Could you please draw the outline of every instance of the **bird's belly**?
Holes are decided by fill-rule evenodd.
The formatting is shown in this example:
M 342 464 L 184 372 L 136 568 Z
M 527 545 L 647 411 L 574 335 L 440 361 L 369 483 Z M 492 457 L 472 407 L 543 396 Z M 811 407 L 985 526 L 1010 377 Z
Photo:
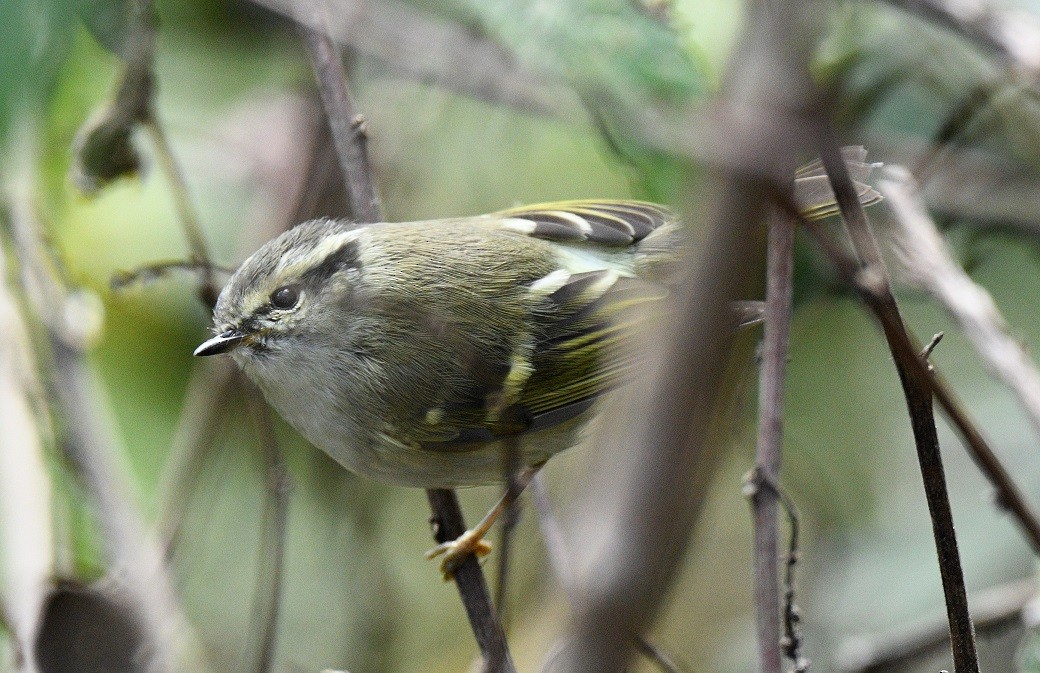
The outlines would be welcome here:
M 440 451 L 435 445 L 414 446 L 401 442 L 385 434 L 360 432 L 351 436 L 335 435 L 324 432 L 312 437 L 303 431 L 305 437 L 351 471 L 376 480 L 397 485 L 424 488 L 454 488 L 504 482 L 505 451 L 519 450 L 523 464 L 530 466 L 544 462 L 557 453 L 578 443 L 586 419 L 580 417 L 556 426 L 504 440 L 451 446 Z
M 537 465 L 557 453 L 578 443 L 581 431 L 593 412 L 587 411 L 565 422 L 533 432 L 522 433 L 505 440 L 467 444 L 446 444 L 442 449 L 434 443 L 419 445 L 397 439 L 393 434 L 373 427 L 381 424 L 370 418 L 354 418 L 349 411 L 360 406 L 332 395 L 316 395 L 286 386 L 267 386 L 266 379 L 247 369 L 247 373 L 257 382 L 268 401 L 284 419 L 311 443 L 351 471 L 385 483 L 422 488 L 451 488 L 504 482 L 505 451 L 519 449 L 524 465 Z

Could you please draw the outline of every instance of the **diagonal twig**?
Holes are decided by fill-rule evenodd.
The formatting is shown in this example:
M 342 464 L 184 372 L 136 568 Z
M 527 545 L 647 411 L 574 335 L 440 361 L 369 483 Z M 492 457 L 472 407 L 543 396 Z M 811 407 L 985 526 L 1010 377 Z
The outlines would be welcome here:
M 326 32 L 301 24 L 301 28 L 317 81 L 319 91 L 328 120 L 341 166 L 352 215 L 356 221 L 365 223 L 378 222 L 382 217 L 381 206 L 366 148 L 367 132 L 366 122 L 363 116 L 356 112 L 352 97 L 347 87 L 339 49 Z
M 850 283 L 878 319 L 893 355 L 908 407 L 933 528 L 950 627 L 955 673 L 978 673 L 979 669 L 973 628 L 968 608 L 966 592 L 939 446 L 932 405 L 933 395 L 927 369 L 919 357 L 921 350 L 907 331 L 895 300 L 881 255 L 865 212 L 858 199 L 832 130 L 827 126 L 822 134 L 821 155 L 859 261 L 846 259 L 835 260 L 844 279 Z M 811 227 L 811 231 L 819 237 L 819 228 Z M 839 249 L 835 246 L 828 246 L 830 254 Z

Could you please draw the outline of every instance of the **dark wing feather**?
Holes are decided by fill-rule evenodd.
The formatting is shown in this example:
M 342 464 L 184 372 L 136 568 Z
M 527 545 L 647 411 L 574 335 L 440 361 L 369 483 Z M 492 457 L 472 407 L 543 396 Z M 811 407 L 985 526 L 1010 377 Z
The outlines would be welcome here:
M 531 334 L 508 363 L 500 363 L 493 386 L 485 379 L 474 383 L 473 394 L 447 401 L 422 419 L 414 436 L 431 450 L 446 450 L 507 435 L 537 430 L 565 422 L 587 410 L 597 397 L 620 382 L 639 356 L 632 337 L 648 303 L 663 297 L 664 291 L 656 285 L 607 269 L 567 275 L 562 269 L 557 277 L 532 284 Z M 676 222 L 668 208 L 647 202 L 598 200 L 551 203 L 510 209 L 488 216 L 504 228 L 531 236 L 563 243 L 586 243 L 614 250 L 635 244 L 659 228 Z
M 430 416 L 437 422 L 428 425 L 422 435 L 423 445 L 437 450 L 545 428 L 567 421 L 587 410 L 598 396 L 616 386 L 631 369 L 638 358 L 638 349 L 631 338 L 642 319 L 647 303 L 661 298 L 664 292 L 658 287 L 635 278 L 620 276 L 611 270 L 574 274 L 557 289 L 546 295 L 532 315 L 534 330 L 531 346 L 502 373 L 498 388 L 492 391 L 483 385 L 473 396 L 445 404 Z
M 550 203 L 519 207 L 498 212 L 491 216 L 499 219 L 519 221 L 526 224 L 513 228 L 534 237 L 563 242 L 582 241 L 612 247 L 625 247 L 641 240 L 659 227 L 675 221 L 675 216 L 667 207 L 648 202 L 620 200 L 587 200 Z

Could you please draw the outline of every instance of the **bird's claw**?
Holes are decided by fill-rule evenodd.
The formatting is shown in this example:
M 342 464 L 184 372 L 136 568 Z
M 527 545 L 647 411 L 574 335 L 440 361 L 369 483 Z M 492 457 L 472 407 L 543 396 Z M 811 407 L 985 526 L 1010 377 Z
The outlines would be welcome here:
M 442 543 L 427 551 L 425 555 L 427 559 L 433 559 L 439 556 L 444 555 L 440 565 L 440 569 L 445 581 L 450 581 L 458 568 L 471 554 L 479 558 L 488 555 L 492 549 L 492 545 L 482 539 L 481 535 L 472 530 L 468 530 L 456 539 Z

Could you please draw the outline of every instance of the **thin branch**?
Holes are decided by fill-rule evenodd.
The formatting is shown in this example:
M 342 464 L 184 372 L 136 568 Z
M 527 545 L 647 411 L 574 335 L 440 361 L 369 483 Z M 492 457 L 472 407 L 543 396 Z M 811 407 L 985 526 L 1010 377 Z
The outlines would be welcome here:
M 1015 337 L 987 291 L 974 283 L 955 261 L 916 193 L 909 175 L 889 168 L 887 178 L 880 183 L 887 198 L 895 229 L 893 243 L 898 251 L 900 276 L 916 287 L 928 292 L 944 305 L 968 336 L 991 373 L 1004 382 L 1014 393 L 1036 432 L 1040 434 L 1040 372 Z M 931 373 L 933 391 L 969 450 L 970 454 L 994 487 L 1001 506 L 1011 513 L 1036 552 L 1040 555 L 1040 517 L 1029 503 L 942 376 L 933 369 Z
M 933 528 L 950 626 L 954 665 L 957 673 L 978 673 L 979 668 L 973 629 L 968 608 L 966 592 L 933 413 L 930 378 L 918 355 L 921 349 L 908 334 L 891 289 L 886 270 L 867 218 L 831 130 L 827 126 L 821 145 L 821 155 L 850 236 L 862 264 L 849 280 L 879 320 L 895 361 L 909 412 Z
M 1040 555 L 1040 517 L 1030 505 L 999 458 L 990 446 L 939 369 L 930 363 L 921 362 L 919 366 L 925 375 L 929 377 L 932 391 L 950 422 L 974 461 L 995 490 L 997 503 L 1011 513 L 1036 552 Z M 858 262 L 813 224 L 803 221 L 814 237 L 818 246 L 831 261 L 841 276 L 850 287 L 857 287 Z M 912 335 L 908 335 L 912 347 L 919 343 Z
M 767 244 L 766 295 L 766 308 L 759 391 L 759 415 L 756 465 L 750 497 L 754 524 L 754 588 L 759 655 L 759 670 L 763 673 L 777 673 L 781 672 L 779 593 L 777 560 L 778 552 L 777 505 L 778 496 L 775 489 L 762 486 L 762 482 L 773 484 L 779 483 L 782 451 L 784 396 L 792 314 L 794 220 L 775 212 L 770 218 Z
M 158 280 L 166 278 L 174 272 L 182 272 L 195 276 L 201 284 L 206 284 L 206 276 L 211 276 L 215 271 L 228 275 L 233 273 L 234 269 L 212 264 L 188 260 L 171 260 L 167 261 L 155 262 L 126 271 L 114 273 L 110 281 L 110 287 L 116 291 L 124 290 L 134 285 L 151 283 Z
M 383 218 L 371 168 L 364 150 L 363 135 L 358 132 L 364 120 L 355 112 L 346 84 L 338 50 L 326 33 L 311 25 L 304 25 L 302 29 L 307 44 L 347 190 L 355 219 L 360 222 L 378 222 Z M 470 556 L 460 562 L 454 572 L 454 578 L 480 650 L 484 657 L 486 671 L 511 673 L 515 670 L 502 627 L 496 615 L 487 584 L 477 558 Z M 427 489 L 427 495 L 432 511 L 431 521 L 437 542 L 442 543 L 453 540 L 467 531 L 456 494 L 451 489 Z M 297 20 L 318 20 L 314 12 L 304 12 Z
M 463 600 L 464 606 L 479 647 L 485 660 L 485 673 L 515 673 L 515 667 L 507 646 L 504 632 L 496 617 L 489 589 L 476 556 L 468 555 L 455 567 L 453 576 Z M 427 495 L 432 511 L 431 522 L 436 542 L 443 543 L 454 540 L 467 531 L 456 494 L 452 489 L 427 489 Z
M 784 625 L 784 635 L 781 640 L 781 647 L 788 658 L 794 665 L 793 673 L 804 673 L 809 670 L 810 662 L 802 654 L 803 642 L 800 629 L 801 615 L 796 603 L 795 573 L 800 556 L 799 537 L 800 521 L 796 506 L 787 493 L 776 484 L 770 485 L 776 492 L 788 518 L 790 531 L 787 557 L 785 561 L 785 580 L 783 609 Z
M 1040 436 L 1040 370 L 1014 335 L 990 294 L 971 279 L 954 259 L 919 197 L 912 176 L 902 168 L 890 167 L 879 185 L 886 197 L 886 202 L 896 225 L 892 241 L 898 253 L 900 277 L 913 286 L 933 296 L 955 320 L 976 349 L 990 374 L 1001 381 L 1011 390 L 1036 432 Z
M 288 495 L 280 449 L 271 427 L 270 409 L 262 404 L 257 404 L 250 384 L 240 379 L 239 389 L 245 392 L 256 424 L 258 444 L 269 466 L 269 477 L 265 482 L 269 495 L 264 520 L 264 542 L 259 546 L 262 552 L 269 547 L 268 564 L 257 573 L 257 589 L 254 610 L 257 618 L 253 622 L 257 632 L 248 639 L 248 656 L 252 661 L 250 670 L 262 673 L 272 670 L 282 590 L 282 570 L 284 561 Z M 214 282 L 214 270 L 199 217 L 190 196 L 186 179 L 176 159 L 163 127 L 152 112 L 145 120 L 154 142 L 158 160 L 162 164 L 171 188 L 184 235 L 187 241 L 193 262 L 200 267 L 201 279 L 198 294 L 200 301 L 212 310 L 216 303 L 219 292 Z M 202 454 L 192 450 L 186 457 L 192 462 Z M 213 415 L 208 425 L 213 427 L 218 419 Z M 204 446 L 203 440 L 191 445 L 200 448 Z M 164 541 L 169 545 L 175 542 L 175 536 Z M 273 477 L 276 472 L 284 475 L 280 480 Z M 177 535 L 179 527 L 168 532 Z M 172 546 L 164 550 L 167 554 Z
M 202 302 L 211 309 L 215 304 L 219 292 L 213 276 L 214 269 L 200 219 L 192 202 L 186 178 L 176 159 L 164 129 L 152 112 L 144 122 L 153 140 L 156 157 L 165 174 L 172 193 L 177 214 L 190 254 L 190 261 L 196 265 L 200 274 L 199 296 Z
M 381 206 L 366 149 L 367 129 L 364 117 L 356 111 L 352 98 L 346 84 L 341 55 L 338 48 L 327 33 L 301 24 L 302 31 L 339 158 L 352 213 L 357 222 L 377 222 L 382 219 Z

